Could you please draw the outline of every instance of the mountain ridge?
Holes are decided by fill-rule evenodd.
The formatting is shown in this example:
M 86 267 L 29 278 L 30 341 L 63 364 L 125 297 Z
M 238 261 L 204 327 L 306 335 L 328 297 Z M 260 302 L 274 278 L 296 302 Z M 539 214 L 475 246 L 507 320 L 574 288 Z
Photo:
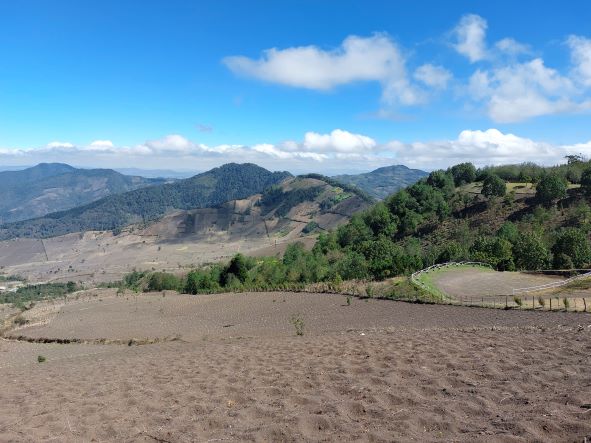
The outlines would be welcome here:
M 187 179 L 145 187 L 122 193 L 108 196 L 85 205 L 47 214 L 41 217 L 0 225 L 0 238 L 5 239 L 21 237 L 43 238 L 91 230 L 116 230 L 133 223 L 152 221 L 174 209 L 191 209 L 218 205 L 227 201 L 246 197 L 261 192 L 268 187 L 292 175 L 287 172 L 272 172 L 251 163 L 240 164 L 230 163 Z
M 39 217 L 54 212 L 68 209 L 91 202 L 106 196 L 166 182 L 162 179 L 149 179 L 137 176 L 126 176 L 110 169 L 79 169 L 63 163 L 41 163 L 33 167 L 15 171 L 6 171 L 0 172 L 0 224 L 19 221 Z
M 379 168 L 366 173 L 356 174 L 344 174 L 333 176 L 332 178 L 346 184 L 353 185 L 362 190 L 374 198 L 382 200 L 391 194 L 405 187 L 413 184 L 422 178 L 426 177 L 428 172 L 417 169 L 412 169 L 404 165 L 392 165 Z

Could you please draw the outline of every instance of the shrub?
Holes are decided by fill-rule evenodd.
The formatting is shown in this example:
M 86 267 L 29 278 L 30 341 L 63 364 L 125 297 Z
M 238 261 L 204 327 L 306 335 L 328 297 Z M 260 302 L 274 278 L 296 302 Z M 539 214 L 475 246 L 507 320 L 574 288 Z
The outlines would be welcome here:
M 298 314 L 294 314 L 290 319 L 290 321 L 294 327 L 297 336 L 303 336 L 304 334 L 304 328 L 305 324 L 303 318 Z
M 568 310 L 570 307 L 570 303 L 568 298 L 566 297 L 563 298 L 563 303 L 565 310 Z
M 318 223 L 314 221 L 311 221 L 303 228 L 302 233 L 307 234 L 311 233 L 318 229 L 319 227 Z
M 46 361 L 46 357 L 42 355 L 38 355 L 37 359 L 38 363 L 42 363 Z
M 564 259 L 563 255 L 568 256 L 572 262 L 573 266 L 580 268 L 591 262 L 591 246 L 586 235 L 582 230 L 575 228 L 567 228 L 560 232 L 552 249 L 553 254 L 557 257 L 558 263 Z
M 517 296 L 515 296 L 514 295 L 513 300 L 519 307 L 522 307 L 523 302 L 521 298 Z
M 581 186 L 587 195 L 591 195 L 591 168 L 587 168 L 582 172 L 581 179 Z
M 506 192 L 506 185 L 505 181 L 495 174 L 491 174 L 486 177 L 483 184 L 482 193 L 485 197 L 489 198 L 494 197 L 501 197 L 505 196 Z
M 536 197 L 542 202 L 546 204 L 550 204 L 556 200 L 566 197 L 567 193 L 567 185 L 566 180 L 555 174 L 549 174 L 542 177 L 536 188 Z
M 550 256 L 549 252 L 540 236 L 534 233 L 525 233 L 519 235 L 513 247 L 513 252 L 516 265 L 518 269 L 533 270 L 543 269 L 550 263 Z
M 150 275 L 148 282 L 147 289 L 150 291 L 177 290 L 181 289 L 181 283 L 180 279 L 176 276 L 172 274 L 163 272 L 157 272 Z
M 28 320 L 23 317 L 23 316 L 19 314 L 13 319 L 13 323 L 18 326 L 21 326 L 29 322 L 28 321 Z
M 545 305 L 545 299 L 541 296 L 539 296 L 538 299 L 538 304 L 543 308 Z
M 476 179 L 476 170 L 475 166 L 471 163 L 462 163 L 451 167 L 450 171 L 452 176 L 454 180 L 455 186 L 460 186 L 464 184 L 473 183 Z

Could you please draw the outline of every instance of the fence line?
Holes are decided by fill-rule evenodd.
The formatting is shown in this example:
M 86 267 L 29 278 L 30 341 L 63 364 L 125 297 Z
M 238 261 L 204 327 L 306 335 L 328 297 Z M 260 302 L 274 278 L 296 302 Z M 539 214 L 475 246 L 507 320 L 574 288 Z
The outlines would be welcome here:
M 591 277 L 591 270 L 589 272 L 561 281 L 549 283 L 542 285 L 528 287 L 522 288 L 514 288 L 512 291 L 513 295 L 532 292 L 536 292 L 542 290 L 560 287 L 564 286 L 574 281 L 585 278 Z

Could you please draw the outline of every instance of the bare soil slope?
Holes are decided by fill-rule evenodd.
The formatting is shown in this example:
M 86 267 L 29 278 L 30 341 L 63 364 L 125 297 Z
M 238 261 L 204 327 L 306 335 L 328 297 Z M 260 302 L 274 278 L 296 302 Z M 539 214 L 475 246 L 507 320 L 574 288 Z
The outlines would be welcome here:
M 117 235 L 110 231 L 89 231 L 45 239 L 20 238 L 0 242 L 0 265 L 4 274 L 19 274 L 34 282 L 61 281 L 101 282 L 117 280 L 133 269 L 148 270 L 154 269 L 172 271 L 205 263 L 228 259 L 238 252 L 254 255 L 274 255 L 282 253 L 287 243 L 302 239 L 307 244 L 313 243 L 315 234 L 324 230 L 332 229 L 346 222 L 352 214 L 367 207 L 368 203 L 354 193 L 348 193 L 321 180 L 297 177 L 288 179 L 281 184 L 283 190 L 287 193 L 296 189 L 320 188 L 320 192 L 315 198 L 294 203 L 285 214 L 276 215 L 276 207 L 264 208 L 260 206 L 261 195 L 257 194 L 245 199 L 229 201 L 214 208 L 205 208 L 174 212 L 147 226 L 130 226 Z M 309 232 L 304 229 L 311 223 L 316 227 Z M 279 200 L 277 206 L 282 204 L 284 200 Z
M 26 313 L 32 322 L 41 321 L 13 333 L 41 336 L 121 337 L 181 334 L 179 341 L 139 346 L 69 344 L 65 345 L 0 341 L 0 377 L 7 382 L 0 389 L 0 441 L 16 441 L 381 441 L 582 441 L 591 435 L 590 409 L 580 407 L 591 402 L 591 316 L 583 314 L 532 312 L 417 305 L 375 300 L 356 300 L 348 307 L 343 296 L 333 295 L 280 293 L 203 296 L 153 295 L 134 297 L 116 297 L 103 292 L 64 305 L 41 304 Z M 304 336 L 295 336 L 290 317 L 297 313 L 304 322 Z M 37 364 L 37 355 L 46 356 L 47 362 Z

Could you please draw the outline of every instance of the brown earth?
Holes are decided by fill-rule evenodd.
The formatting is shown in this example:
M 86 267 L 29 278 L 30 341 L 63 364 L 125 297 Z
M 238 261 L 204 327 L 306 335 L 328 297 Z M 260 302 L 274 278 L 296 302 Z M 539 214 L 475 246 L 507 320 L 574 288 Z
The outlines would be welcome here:
M 286 188 L 324 186 L 322 193 L 314 201 L 305 201 L 291 208 L 286 215 L 275 216 L 274 210 L 264 214 L 258 203 L 261 197 L 257 194 L 247 199 L 231 201 L 217 207 L 174 212 L 147 226 L 129 226 L 117 235 L 110 231 L 91 231 L 44 239 L 19 238 L 0 242 L 0 273 L 7 275 L 16 274 L 23 276 L 31 283 L 76 281 L 93 284 L 118 280 L 133 269 L 144 270 L 177 271 L 182 268 L 189 268 L 211 262 L 227 260 L 238 252 L 256 256 L 282 254 L 289 242 L 302 241 L 310 247 L 315 240 L 315 233 L 308 235 L 302 231 L 311 222 L 317 223 L 317 231 L 333 229 L 347 221 L 352 214 L 367 207 L 368 203 L 354 194 L 328 208 L 321 209 L 321 202 L 337 195 L 336 188 L 318 180 L 293 178 L 281 184 Z
M 498 272 L 482 268 L 449 268 L 433 273 L 432 280 L 436 286 L 447 294 L 457 297 L 471 297 L 505 295 L 512 295 L 512 290 L 516 288 L 523 288 L 542 285 L 559 281 L 564 279 L 560 277 L 532 274 L 517 272 Z
M 60 303 L 41 303 L 23 314 L 31 323 L 8 334 L 39 338 L 119 339 L 180 336 L 180 340 L 140 346 L 85 344 L 47 344 L 0 340 L 0 441 L 375 441 L 583 441 L 591 436 L 590 409 L 582 406 L 591 403 L 591 317 L 587 314 L 511 311 L 353 299 L 350 307 L 340 295 L 270 293 L 188 296 L 161 294 L 116 296 L 106 289 Z M 304 336 L 296 336 L 291 320 L 294 315 L 303 320 Z M 37 363 L 37 355 L 45 355 L 47 362 Z
M 513 293 L 513 289 L 526 288 L 532 288 L 542 285 L 563 281 L 565 277 L 521 272 L 498 272 L 483 268 L 467 268 L 448 268 L 432 273 L 430 278 L 435 286 L 449 296 L 452 301 L 464 304 L 501 307 L 507 306 L 517 308 L 516 298 L 520 303 L 522 308 L 543 310 L 548 309 L 556 310 L 565 309 L 573 311 L 591 311 L 591 283 L 585 284 L 583 288 L 577 288 L 572 285 Z M 563 302 L 568 299 L 568 306 Z M 580 279 L 578 283 L 584 283 Z M 585 282 L 590 280 L 585 278 Z M 540 301 L 544 302 L 543 306 Z

